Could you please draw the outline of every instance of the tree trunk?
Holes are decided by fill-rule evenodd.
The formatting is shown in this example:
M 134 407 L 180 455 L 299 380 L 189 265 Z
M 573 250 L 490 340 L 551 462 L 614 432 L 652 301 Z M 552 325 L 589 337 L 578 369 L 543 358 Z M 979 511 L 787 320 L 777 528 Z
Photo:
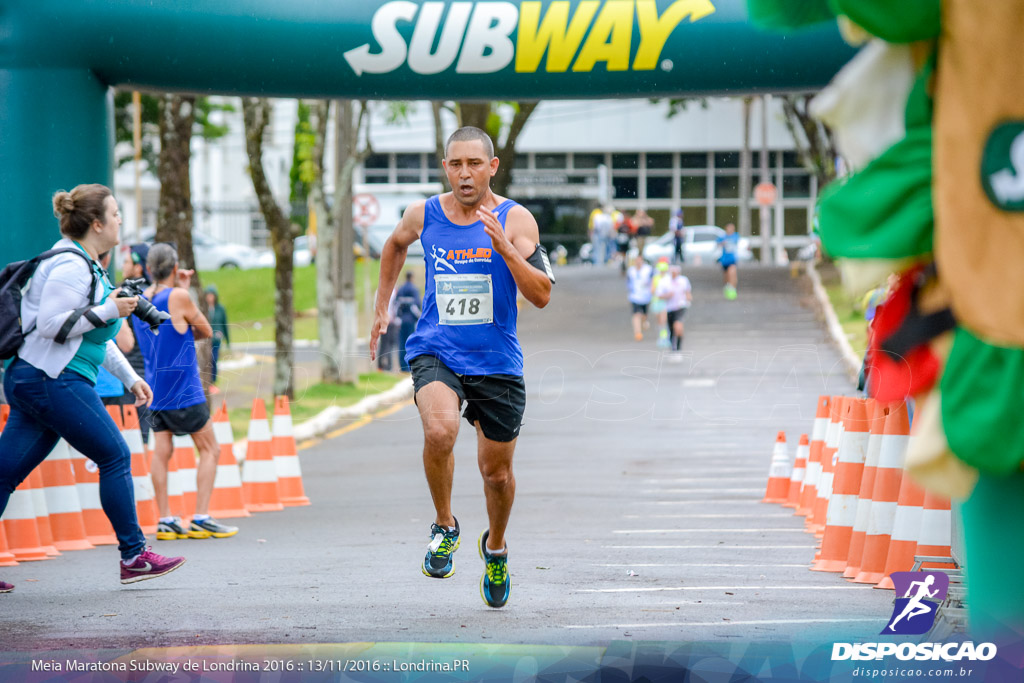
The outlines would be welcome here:
M 441 114 L 443 103 L 435 100 L 431 102 L 434 124 L 435 152 L 433 164 L 441 169 L 441 163 L 445 156 L 445 138 L 444 134 Z M 442 168 L 441 179 L 442 177 L 442 187 L 447 189 L 448 185 L 447 180 Z
M 310 188 L 310 201 L 317 221 L 316 250 L 316 268 L 318 323 L 322 382 L 336 384 L 341 381 L 337 350 L 339 346 L 338 323 L 335 306 L 337 283 L 337 232 L 332 215 L 327 206 L 324 190 L 323 162 L 330 106 L 330 100 L 310 101 L 310 122 L 315 138 L 312 156 L 314 168 L 314 179 Z
M 157 169 L 160 186 L 155 242 L 174 243 L 180 262 L 188 269 L 196 269 L 192 237 L 193 221 L 193 210 L 191 201 L 190 174 L 191 139 L 195 122 L 195 97 L 189 95 L 165 94 L 159 100 L 159 125 L 160 149 Z M 204 391 L 208 391 L 212 365 L 212 347 L 209 341 L 201 341 L 196 344 L 197 359 Z M 209 315 L 198 271 L 191 279 L 190 294 L 204 315 Z
M 352 206 L 352 179 L 354 170 L 359 161 L 356 149 L 358 142 L 358 131 L 353 124 L 353 108 L 351 100 L 338 100 L 336 107 L 335 131 L 336 149 L 336 180 L 334 196 L 334 223 L 337 229 L 337 250 L 338 276 L 335 305 L 335 311 L 338 321 L 339 336 L 338 357 L 340 382 L 355 384 L 359 380 L 356 365 L 358 322 L 355 294 L 354 230 Z
M 812 97 L 807 95 L 781 95 L 786 125 L 796 145 L 798 155 L 805 168 L 817 178 L 819 191 L 836 177 L 836 166 L 837 152 L 832 132 L 828 127 L 811 117 L 807 110 Z
M 293 292 L 293 266 L 294 240 L 300 233 L 299 227 L 291 223 L 272 194 L 262 163 L 262 148 L 264 131 L 271 121 L 271 106 L 266 98 L 243 98 L 243 116 L 250 173 L 262 214 L 270 231 L 275 258 L 275 367 L 274 394 L 294 398 L 294 378 L 293 329 L 294 315 Z

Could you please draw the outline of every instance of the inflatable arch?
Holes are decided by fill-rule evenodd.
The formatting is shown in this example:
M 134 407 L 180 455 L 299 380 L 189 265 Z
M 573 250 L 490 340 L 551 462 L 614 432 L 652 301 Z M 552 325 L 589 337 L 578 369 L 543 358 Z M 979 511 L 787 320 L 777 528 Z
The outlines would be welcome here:
M 342 0 L 103 0 L 86 3 L 61 0 L 0 0 L 0 196 L 4 211 L 2 238 L 6 260 L 27 257 L 52 245 L 51 193 L 84 182 L 112 183 L 112 86 L 204 93 L 290 97 L 342 97 L 384 99 L 524 99 L 636 97 L 816 89 L 823 85 L 852 54 L 833 27 L 785 37 L 760 32 L 747 22 L 745 0 L 448 0 L 361 2 Z

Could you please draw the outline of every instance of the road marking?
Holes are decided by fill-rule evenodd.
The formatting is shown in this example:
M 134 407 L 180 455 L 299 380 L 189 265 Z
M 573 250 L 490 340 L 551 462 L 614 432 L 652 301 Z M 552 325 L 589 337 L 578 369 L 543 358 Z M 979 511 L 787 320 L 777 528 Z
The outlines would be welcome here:
M 838 586 L 834 585 L 818 586 L 694 586 L 660 587 L 613 588 L 605 589 L 576 589 L 575 593 L 615 593 L 701 591 L 719 590 L 724 591 L 751 590 L 784 590 L 788 591 L 805 590 L 817 591 L 862 590 L 873 588 L 871 585 L 866 584 L 858 586 Z
M 698 504 L 702 505 L 715 504 L 726 504 L 730 505 L 743 504 L 749 504 L 764 505 L 760 499 L 727 499 L 695 499 L 673 500 L 638 500 L 628 501 L 629 504 L 660 505 L 685 505 Z
M 801 528 L 750 528 L 720 529 L 692 528 L 690 529 L 647 529 L 625 530 L 613 530 L 612 533 L 619 534 L 655 534 L 678 533 L 790 533 L 795 532 L 806 533 L 805 529 Z
M 640 492 L 644 494 L 659 494 L 682 493 L 700 493 L 704 492 L 711 493 L 759 493 L 763 492 L 763 488 L 678 488 L 674 489 L 645 489 Z
M 878 622 L 878 618 L 848 618 L 846 619 L 792 619 L 731 621 L 691 622 L 680 621 L 666 622 L 657 622 L 641 624 L 602 624 L 564 625 L 563 628 L 578 629 L 616 628 L 623 629 L 670 627 L 735 626 L 779 625 L 790 624 L 834 624 Z
M 681 385 L 685 388 L 709 388 L 713 387 L 718 383 L 713 379 L 706 379 L 695 378 L 691 379 L 684 379 Z
M 611 568 L 616 567 L 641 568 L 668 567 L 695 567 L 738 568 L 806 568 L 808 564 L 741 564 L 719 563 L 651 563 L 647 564 L 627 563 L 618 564 L 610 563 L 604 564 L 594 564 L 591 566 L 600 567 L 607 567 Z
M 741 549 L 806 549 L 815 547 L 810 538 L 808 544 L 804 545 L 724 545 L 720 544 L 716 545 L 604 545 L 600 547 L 603 549 L 726 549 L 730 550 Z
M 733 519 L 737 518 L 748 519 L 755 515 L 751 513 L 730 513 L 716 514 L 694 513 L 689 514 L 685 513 L 677 513 L 673 514 L 649 514 L 645 515 L 631 514 L 624 514 L 622 518 L 629 519 L 681 519 L 685 518 L 690 519 Z M 758 514 L 756 518 L 791 518 L 795 515 L 784 513 L 770 513 L 766 514 Z
M 364 426 L 375 420 L 389 416 L 414 403 L 410 400 L 406 400 L 392 405 L 385 409 L 373 414 L 363 416 L 351 424 L 328 433 L 321 439 L 310 439 L 301 443 L 298 447 L 298 450 L 303 450 L 319 444 L 323 441 L 335 438 L 341 436 Z
M 647 484 L 678 484 L 694 482 L 698 482 L 721 481 L 721 477 L 710 476 L 708 477 L 695 477 L 664 479 L 648 479 L 643 482 Z M 737 476 L 730 476 L 730 481 L 766 481 L 766 477 L 763 474 L 759 475 Z

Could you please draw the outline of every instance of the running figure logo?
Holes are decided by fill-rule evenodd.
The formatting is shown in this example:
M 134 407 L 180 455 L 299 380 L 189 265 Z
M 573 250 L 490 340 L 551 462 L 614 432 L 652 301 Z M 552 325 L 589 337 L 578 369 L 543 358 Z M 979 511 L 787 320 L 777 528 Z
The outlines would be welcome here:
M 945 598 L 948 590 L 949 578 L 945 573 L 921 571 L 917 572 L 895 572 L 891 574 L 897 596 L 894 607 L 891 619 L 881 634 L 921 635 L 925 633 L 931 628 L 935 618 L 938 606 Z
M 446 260 L 447 250 L 437 245 L 432 245 L 432 256 L 434 259 L 435 270 L 439 270 L 443 267 L 450 269 L 453 273 L 457 273 L 456 268 Z

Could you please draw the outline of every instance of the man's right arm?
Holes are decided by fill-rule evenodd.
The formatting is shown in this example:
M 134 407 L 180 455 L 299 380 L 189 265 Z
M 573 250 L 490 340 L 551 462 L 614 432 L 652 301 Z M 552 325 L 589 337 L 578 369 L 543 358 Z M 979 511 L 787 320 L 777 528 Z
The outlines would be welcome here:
M 379 336 L 386 333 L 389 320 L 388 308 L 392 293 L 404 263 L 409 247 L 420 237 L 423 227 L 425 204 L 426 200 L 421 200 L 407 207 L 402 217 L 382 249 L 379 279 L 375 307 L 375 319 L 371 331 L 370 350 L 372 359 L 376 358 L 376 344 Z

